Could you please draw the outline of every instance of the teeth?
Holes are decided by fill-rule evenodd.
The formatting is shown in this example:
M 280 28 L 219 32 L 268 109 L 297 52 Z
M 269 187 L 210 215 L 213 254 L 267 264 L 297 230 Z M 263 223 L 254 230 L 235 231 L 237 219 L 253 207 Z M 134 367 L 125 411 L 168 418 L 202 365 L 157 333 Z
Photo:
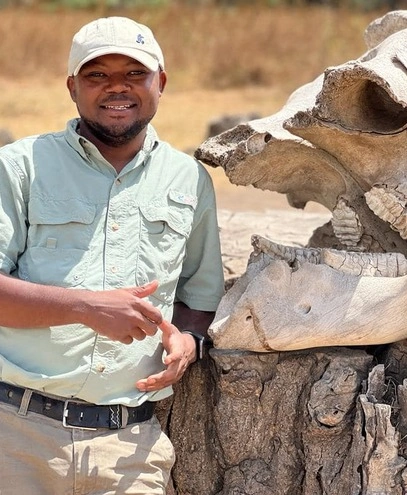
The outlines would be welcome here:
M 119 110 L 126 109 L 130 108 L 130 105 L 120 105 L 116 106 L 112 105 L 106 105 L 105 108 Z

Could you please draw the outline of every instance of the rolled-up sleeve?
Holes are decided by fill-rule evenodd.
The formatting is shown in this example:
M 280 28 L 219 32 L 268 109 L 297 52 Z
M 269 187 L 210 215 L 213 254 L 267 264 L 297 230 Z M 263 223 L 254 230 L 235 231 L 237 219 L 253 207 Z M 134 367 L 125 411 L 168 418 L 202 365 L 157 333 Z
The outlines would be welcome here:
M 0 270 L 6 273 L 11 273 L 16 269 L 17 261 L 19 257 L 26 247 L 27 229 L 27 208 L 25 198 L 26 177 L 21 168 L 11 159 L 7 155 L 0 152 L 0 181 L 1 185 L 0 206 Z

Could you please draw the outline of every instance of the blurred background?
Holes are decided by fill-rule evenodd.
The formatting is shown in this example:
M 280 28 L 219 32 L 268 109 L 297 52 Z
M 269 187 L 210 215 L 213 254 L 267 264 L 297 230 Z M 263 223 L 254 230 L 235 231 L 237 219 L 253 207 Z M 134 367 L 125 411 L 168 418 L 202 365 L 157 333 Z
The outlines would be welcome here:
M 367 50 L 363 38 L 364 30 L 370 22 L 391 10 L 407 8 L 407 1 L 383 0 L 120 0 L 0 0 L 0 130 L 6 131 L 15 139 L 31 134 L 63 129 L 67 120 L 77 115 L 65 86 L 67 59 L 73 34 L 84 24 L 99 16 L 122 15 L 130 17 L 151 27 L 163 49 L 169 81 L 154 123 L 160 137 L 180 149 L 191 152 L 207 137 L 210 122 L 225 115 L 253 115 L 264 117 L 277 112 L 294 90 L 318 76 L 329 66 L 337 65 L 359 57 Z M 231 185 L 221 169 L 210 169 L 217 190 L 218 206 L 223 209 L 264 211 L 274 208 L 288 208 L 285 197 L 280 194 Z M 319 209 L 318 205 L 308 205 L 309 209 Z

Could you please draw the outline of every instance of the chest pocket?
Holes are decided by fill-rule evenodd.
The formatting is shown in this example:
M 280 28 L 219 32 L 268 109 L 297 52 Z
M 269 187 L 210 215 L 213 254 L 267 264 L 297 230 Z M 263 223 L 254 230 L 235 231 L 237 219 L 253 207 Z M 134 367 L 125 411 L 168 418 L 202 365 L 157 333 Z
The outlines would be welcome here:
M 39 197 L 37 198 L 32 198 L 29 205 L 29 213 L 28 218 L 29 222 L 28 241 L 28 246 L 40 246 L 45 247 L 49 246 L 49 239 L 52 238 L 56 239 L 56 248 L 63 248 L 88 249 L 91 240 L 94 234 L 96 213 L 96 206 L 97 205 L 76 199 L 66 199 L 60 200 Z
M 27 248 L 19 260 L 18 264 L 19 278 L 43 284 L 70 287 L 81 285 L 86 276 L 89 263 L 89 247 L 95 231 L 96 206 L 79 200 L 61 200 L 37 198 L 31 198 L 29 206 L 29 223 Z
M 192 228 L 193 218 L 197 200 L 196 196 L 191 196 L 172 190 L 169 194 L 167 200 L 167 204 L 158 204 L 154 203 L 141 206 L 140 209 L 142 216 L 144 232 L 152 238 L 157 237 L 154 241 L 159 241 L 161 237 L 170 236 L 180 236 L 184 238 L 188 238 Z

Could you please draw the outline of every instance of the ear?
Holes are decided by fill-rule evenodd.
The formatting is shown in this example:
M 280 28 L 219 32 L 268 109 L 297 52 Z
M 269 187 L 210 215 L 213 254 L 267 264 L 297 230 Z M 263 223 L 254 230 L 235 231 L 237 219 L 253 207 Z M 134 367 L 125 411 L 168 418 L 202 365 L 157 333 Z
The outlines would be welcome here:
M 66 85 L 68 89 L 72 100 L 76 103 L 76 93 L 74 77 L 72 76 L 68 76 L 66 83 Z
M 160 97 L 163 92 L 167 82 L 167 75 L 165 71 L 164 70 L 160 70 L 159 75 L 159 85 Z

